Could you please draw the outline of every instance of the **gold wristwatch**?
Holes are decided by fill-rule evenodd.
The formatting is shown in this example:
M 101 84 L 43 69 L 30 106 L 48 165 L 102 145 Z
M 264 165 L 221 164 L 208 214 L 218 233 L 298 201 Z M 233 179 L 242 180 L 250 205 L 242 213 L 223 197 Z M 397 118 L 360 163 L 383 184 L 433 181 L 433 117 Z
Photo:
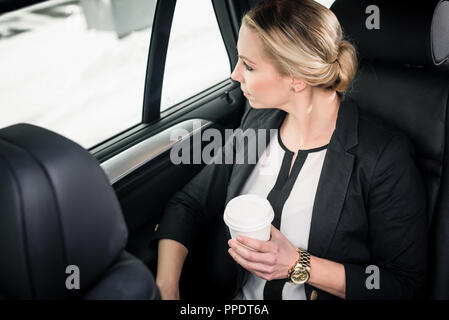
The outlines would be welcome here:
M 297 248 L 297 252 L 299 253 L 299 257 L 295 265 L 289 269 L 288 274 L 288 282 L 296 284 L 302 284 L 308 281 L 310 276 L 311 267 L 310 266 L 310 255 L 307 251 Z

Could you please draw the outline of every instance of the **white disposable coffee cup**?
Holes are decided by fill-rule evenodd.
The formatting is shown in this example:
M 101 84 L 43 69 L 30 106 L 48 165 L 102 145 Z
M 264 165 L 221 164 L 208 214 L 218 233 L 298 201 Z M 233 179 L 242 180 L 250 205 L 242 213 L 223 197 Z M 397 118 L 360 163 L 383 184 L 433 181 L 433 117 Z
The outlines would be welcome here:
M 241 235 L 259 240 L 266 241 L 270 240 L 271 223 L 274 218 L 274 211 L 269 201 L 263 197 L 253 194 L 244 194 L 236 197 L 230 200 L 225 208 L 223 218 L 230 231 L 232 239 L 236 239 L 237 235 Z

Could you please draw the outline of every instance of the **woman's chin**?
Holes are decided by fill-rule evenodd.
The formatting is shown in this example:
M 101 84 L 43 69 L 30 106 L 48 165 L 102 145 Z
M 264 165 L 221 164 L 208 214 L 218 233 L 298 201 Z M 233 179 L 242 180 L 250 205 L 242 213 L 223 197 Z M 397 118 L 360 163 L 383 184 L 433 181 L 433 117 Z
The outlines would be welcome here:
M 264 106 L 257 103 L 252 100 L 248 99 L 248 102 L 251 107 L 255 109 L 265 109 L 268 107 L 264 107 Z
M 249 98 L 247 98 L 247 100 L 250 106 L 254 108 L 261 108 L 256 105 L 258 104 L 255 104 L 253 99 Z

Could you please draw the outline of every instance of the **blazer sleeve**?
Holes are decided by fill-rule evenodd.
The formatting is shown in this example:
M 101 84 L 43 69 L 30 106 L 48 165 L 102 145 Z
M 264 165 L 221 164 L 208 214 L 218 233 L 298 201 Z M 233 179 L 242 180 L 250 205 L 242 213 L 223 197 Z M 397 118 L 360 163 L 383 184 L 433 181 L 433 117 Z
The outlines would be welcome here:
M 414 150 L 406 135 L 399 134 L 392 138 L 379 157 L 370 183 L 368 201 L 369 238 L 373 264 L 378 267 L 379 287 L 375 286 L 374 276 L 376 272 L 368 269 L 368 265 L 361 265 L 344 263 L 346 280 L 346 299 L 383 299 L 383 300 L 424 298 L 426 294 L 427 250 L 427 228 L 426 195 L 421 175 L 414 162 Z
M 157 231 L 154 233 L 150 243 L 150 247 L 156 245 L 159 239 L 165 238 L 177 241 L 186 247 L 190 251 L 195 243 L 201 224 L 217 215 L 223 212 L 228 182 L 232 171 L 233 164 L 225 164 L 225 157 L 229 157 L 229 150 L 235 151 L 234 145 L 230 148 L 222 147 L 217 153 L 217 157 L 221 157 L 221 163 L 216 163 L 212 161 L 208 164 L 189 182 L 169 199 L 162 216 Z M 243 128 L 250 112 L 253 108 L 248 108 L 243 116 L 239 128 Z M 232 143 L 233 135 L 225 142 L 225 145 Z

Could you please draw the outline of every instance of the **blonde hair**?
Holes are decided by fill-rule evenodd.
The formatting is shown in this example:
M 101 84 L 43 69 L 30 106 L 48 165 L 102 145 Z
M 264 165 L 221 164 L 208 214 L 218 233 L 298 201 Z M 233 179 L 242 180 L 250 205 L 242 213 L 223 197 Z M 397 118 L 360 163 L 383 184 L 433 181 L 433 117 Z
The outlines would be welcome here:
M 301 78 L 311 86 L 319 86 L 341 92 L 347 91 L 356 73 L 358 64 L 356 49 L 348 40 L 344 40 L 342 29 L 338 20 L 332 11 L 313 0 L 267 0 L 259 3 L 250 10 L 243 16 L 242 21 L 246 26 L 257 32 L 264 46 L 264 53 L 274 64 L 276 68 L 281 75 Z

